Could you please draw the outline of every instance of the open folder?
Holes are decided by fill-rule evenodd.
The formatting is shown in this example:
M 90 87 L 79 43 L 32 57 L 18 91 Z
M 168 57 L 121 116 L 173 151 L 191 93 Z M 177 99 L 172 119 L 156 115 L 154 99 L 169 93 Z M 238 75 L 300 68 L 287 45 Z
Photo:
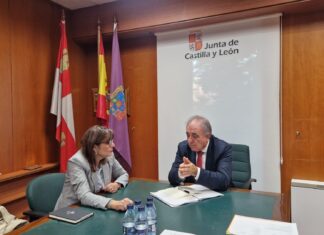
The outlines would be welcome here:
M 208 188 L 201 185 L 195 184 L 194 184 L 190 186 L 183 186 L 173 187 L 157 191 L 158 192 L 151 192 L 150 194 L 165 203 L 171 207 L 176 207 L 185 204 L 197 202 L 201 200 L 222 196 L 224 195 L 222 194 L 217 192 L 209 189 Z

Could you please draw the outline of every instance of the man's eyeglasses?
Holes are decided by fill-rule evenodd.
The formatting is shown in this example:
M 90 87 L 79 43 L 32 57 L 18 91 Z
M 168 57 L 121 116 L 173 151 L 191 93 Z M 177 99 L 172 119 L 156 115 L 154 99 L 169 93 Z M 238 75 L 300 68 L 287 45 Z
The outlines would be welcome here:
M 190 137 L 195 140 L 197 140 L 200 136 L 198 134 L 194 133 L 190 133 L 186 132 L 187 139 L 191 138 Z

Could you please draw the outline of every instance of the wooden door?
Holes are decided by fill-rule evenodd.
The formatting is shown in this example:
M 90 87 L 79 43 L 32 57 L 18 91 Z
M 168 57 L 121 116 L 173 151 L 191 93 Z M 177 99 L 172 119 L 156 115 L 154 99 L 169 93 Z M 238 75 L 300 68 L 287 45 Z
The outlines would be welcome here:
M 282 179 L 282 192 L 286 198 L 287 218 L 290 219 L 290 186 L 292 178 L 324 181 L 324 15 L 322 11 L 317 13 L 299 14 L 283 16 L 283 69 L 282 96 L 282 129 L 283 137 L 282 148 L 283 152 Z

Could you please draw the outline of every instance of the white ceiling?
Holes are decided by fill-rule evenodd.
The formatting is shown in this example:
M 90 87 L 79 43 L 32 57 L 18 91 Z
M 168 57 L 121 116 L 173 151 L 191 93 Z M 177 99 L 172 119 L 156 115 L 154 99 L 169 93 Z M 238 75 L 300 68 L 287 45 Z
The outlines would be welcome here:
M 51 1 L 56 3 L 66 8 L 73 10 L 81 8 L 90 7 L 90 6 L 99 5 L 110 2 L 115 1 L 117 0 L 51 0 Z

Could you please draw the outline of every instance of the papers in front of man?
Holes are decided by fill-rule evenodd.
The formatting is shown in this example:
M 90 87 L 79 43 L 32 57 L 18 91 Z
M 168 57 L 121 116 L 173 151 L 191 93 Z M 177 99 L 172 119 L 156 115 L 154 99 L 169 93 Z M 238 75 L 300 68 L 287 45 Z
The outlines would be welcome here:
M 263 235 L 298 235 L 297 227 L 295 223 L 290 223 L 278 221 L 250 217 L 238 215 L 234 215 L 234 217 L 231 223 L 226 232 L 226 234 L 235 235 L 258 235 L 262 234 Z
M 161 234 L 159 235 L 196 235 L 191 233 L 180 232 L 172 230 L 163 230 Z
M 74 208 L 68 207 L 64 207 L 66 208 L 62 208 L 49 213 L 49 218 L 53 218 L 54 219 L 63 221 L 75 224 L 80 222 L 88 218 L 94 214 L 93 212 L 90 212 L 86 210 L 79 207 L 72 207 Z
M 185 204 L 197 202 L 201 200 L 202 200 L 215 197 L 223 196 L 223 194 L 214 191 L 209 189 L 208 188 L 201 185 L 195 184 L 194 184 L 190 186 L 183 186 L 173 187 L 157 191 L 158 192 L 151 192 L 150 194 L 165 203 L 171 207 L 176 207 Z

